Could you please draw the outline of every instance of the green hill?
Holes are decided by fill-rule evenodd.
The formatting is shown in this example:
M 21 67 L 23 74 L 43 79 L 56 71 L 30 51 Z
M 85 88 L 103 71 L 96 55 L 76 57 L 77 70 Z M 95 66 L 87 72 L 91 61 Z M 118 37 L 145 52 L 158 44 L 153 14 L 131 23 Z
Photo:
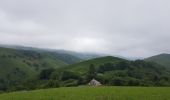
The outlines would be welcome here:
M 84 61 L 70 65 L 57 69 L 49 74 L 45 74 L 45 73 L 41 75 L 51 76 L 43 78 L 46 80 L 51 80 L 45 82 L 51 82 L 45 84 L 55 84 L 55 83 L 57 79 L 57 84 L 59 84 L 59 86 L 74 86 L 83 85 L 87 84 L 90 80 L 94 78 L 100 81 L 102 84 L 107 85 L 126 86 L 170 86 L 170 72 L 163 67 L 158 64 L 151 62 L 149 62 L 142 60 L 131 61 L 115 57 L 109 56 L 105 56 L 107 57 L 102 57 Z M 46 87 L 50 87 L 52 86 L 48 86 Z
M 125 60 L 117 57 L 107 56 L 105 57 L 101 57 L 92 59 L 85 61 L 84 61 L 77 63 L 69 65 L 63 68 L 66 70 L 66 69 L 70 71 L 79 72 L 81 73 L 82 71 L 82 73 L 87 72 L 88 68 L 89 68 L 90 64 L 92 64 L 97 67 L 98 67 L 103 64 L 108 63 L 117 63 L 121 61 L 127 61 Z
M 170 54 L 161 54 L 159 55 L 154 56 L 144 59 L 147 61 L 154 62 L 159 64 L 167 68 L 170 68 Z
M 53 51 L 48 51 L 37 49 L 39 50 L 32 50 L 16 48 L 8 48 L 0 47 L 0 88 L 4 88 L 12 85 L 19 84 L 19 82 L 31 77 L 33 77 L 43 70 L 43 69 L 54 68 L 59 68 L 67 65 L 73 63 L 81 61 L 82 60 L 74 56 L 67 54 L 61 54 L 57 52 Z

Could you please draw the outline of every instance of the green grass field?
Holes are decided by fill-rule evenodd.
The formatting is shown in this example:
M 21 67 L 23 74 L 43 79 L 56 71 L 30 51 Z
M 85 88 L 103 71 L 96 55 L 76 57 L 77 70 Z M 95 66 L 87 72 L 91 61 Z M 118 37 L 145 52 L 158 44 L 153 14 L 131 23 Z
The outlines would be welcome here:
M 0 94 L 0 100 L 170 100 L 170 87 L 71 87 L 69 88 L 65 88 L 47 89 L 42 90 L 28 91 L 16 92 L 10 93 Z

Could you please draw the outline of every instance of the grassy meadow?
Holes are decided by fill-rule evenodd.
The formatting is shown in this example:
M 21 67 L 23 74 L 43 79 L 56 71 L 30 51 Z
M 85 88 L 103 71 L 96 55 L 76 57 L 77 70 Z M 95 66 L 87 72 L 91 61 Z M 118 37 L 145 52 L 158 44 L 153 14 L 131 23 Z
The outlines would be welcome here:
M 0 100 L 170 100 L 170 87 L 85 87 L 81 86 L 83 87 L 74 87 L 49 89 L 45 89 L 32 91 L 24 91 L 9 93 L 0 94 Z

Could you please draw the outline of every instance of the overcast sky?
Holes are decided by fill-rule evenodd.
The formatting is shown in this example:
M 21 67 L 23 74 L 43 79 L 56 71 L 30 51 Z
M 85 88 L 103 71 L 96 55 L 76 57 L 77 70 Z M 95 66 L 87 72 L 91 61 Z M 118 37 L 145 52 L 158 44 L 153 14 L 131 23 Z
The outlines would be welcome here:
M 0 0 L 0 44 L 11 44 L 28 46 L 46 48 L 61 49 L 77 51 L 83 52 L 87 52 L 106 53 L 114 55 L 119 55 L 127 57 L 146 57 L 157 54 L 162 53 L 170 53 L 170 0 Z

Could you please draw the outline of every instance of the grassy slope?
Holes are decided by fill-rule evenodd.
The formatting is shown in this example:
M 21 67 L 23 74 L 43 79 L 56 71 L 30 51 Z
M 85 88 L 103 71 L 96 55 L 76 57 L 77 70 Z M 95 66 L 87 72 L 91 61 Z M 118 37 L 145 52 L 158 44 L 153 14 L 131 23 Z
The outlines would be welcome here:
M 8 58 L 2 58 L 4 59 L 0 58 L 0 70 L 1 68 L 0 73 L 0 77 L 2 78 L 3 77 L 7 77 L 7 75 L 14 76 L 14 73 L 15 69 L 19 68 L 21 70 L 19 71 L 25 72 L 28 76 L 33 75 L 35 74 L 35 70 L 34 70 L 26 64 L 25 64 L 20 61 L 16 59 L 12 60 Z
M 69 88 L 65 88 L 49 89 L 32 91 L 26 92 L 28 91 L 10 93 L 2 94 L 0 96 L 0 100 L 169 100 L 170 96 L 170 88 L 168 87 L 73 87 Z
M 15 54 L 16 52 L 14 50 L 2 48 L 0 50 L 0 56 L 1 54 L 0 61 L 0 78 L 4 79 L 2 78 L 9 79 L 11 77 L 14 79 L 20 78 L 18 77 L 22 75 L 15 75 L 15 69 L 19 68 L 20 70 L 21 71 L 25 73 L 27 75 L 25 76 L 33 75 L 35 74 L 34 70 L 31 69 L 28 65 L 23 63 L 21 60 L 22 59 L 16 58 L 15 59 L 13 58 L 6 57 L 6 55 L 17 55 Z M 5 55 L 5 57 L 2 57 L 2 55 Z
M 144 60 L 148 61 L 155 62 L 161 65 L 167 67 L 165 68 L 170 68 L 170 54 L 162 54 L 158 55 L 155 56 L 151 57 L 150 57 Z
M 102 57 L 89 60 L 74 64 L 70 65 L 69 65 L 65 68 L 71 71 L 80 72 L 82 72 L 83 73 L 87 71 L 89 67 L 90 64 L 94 64 L 94 66 L 98 67 L 98 66 L 103 64 L 106 63 L 115 63 L 125 60 L 120 58 L 109 56 L 105 56 L 107 57 Z
M 34 51 L 20 50 L 4 48 L 0 48 L 0 79 L 2 79 L 12 81 L 21 80 L 32 76 L 35 75 L 43 69 L 48 68 L 58 68 L 67 65 L 65 62 L 58 59 L 54 56 L 53 55 L 46 52 L 47 53 L 38 52 Z M 40 57 L 37 57 L 37 55 L 40 55 Z

